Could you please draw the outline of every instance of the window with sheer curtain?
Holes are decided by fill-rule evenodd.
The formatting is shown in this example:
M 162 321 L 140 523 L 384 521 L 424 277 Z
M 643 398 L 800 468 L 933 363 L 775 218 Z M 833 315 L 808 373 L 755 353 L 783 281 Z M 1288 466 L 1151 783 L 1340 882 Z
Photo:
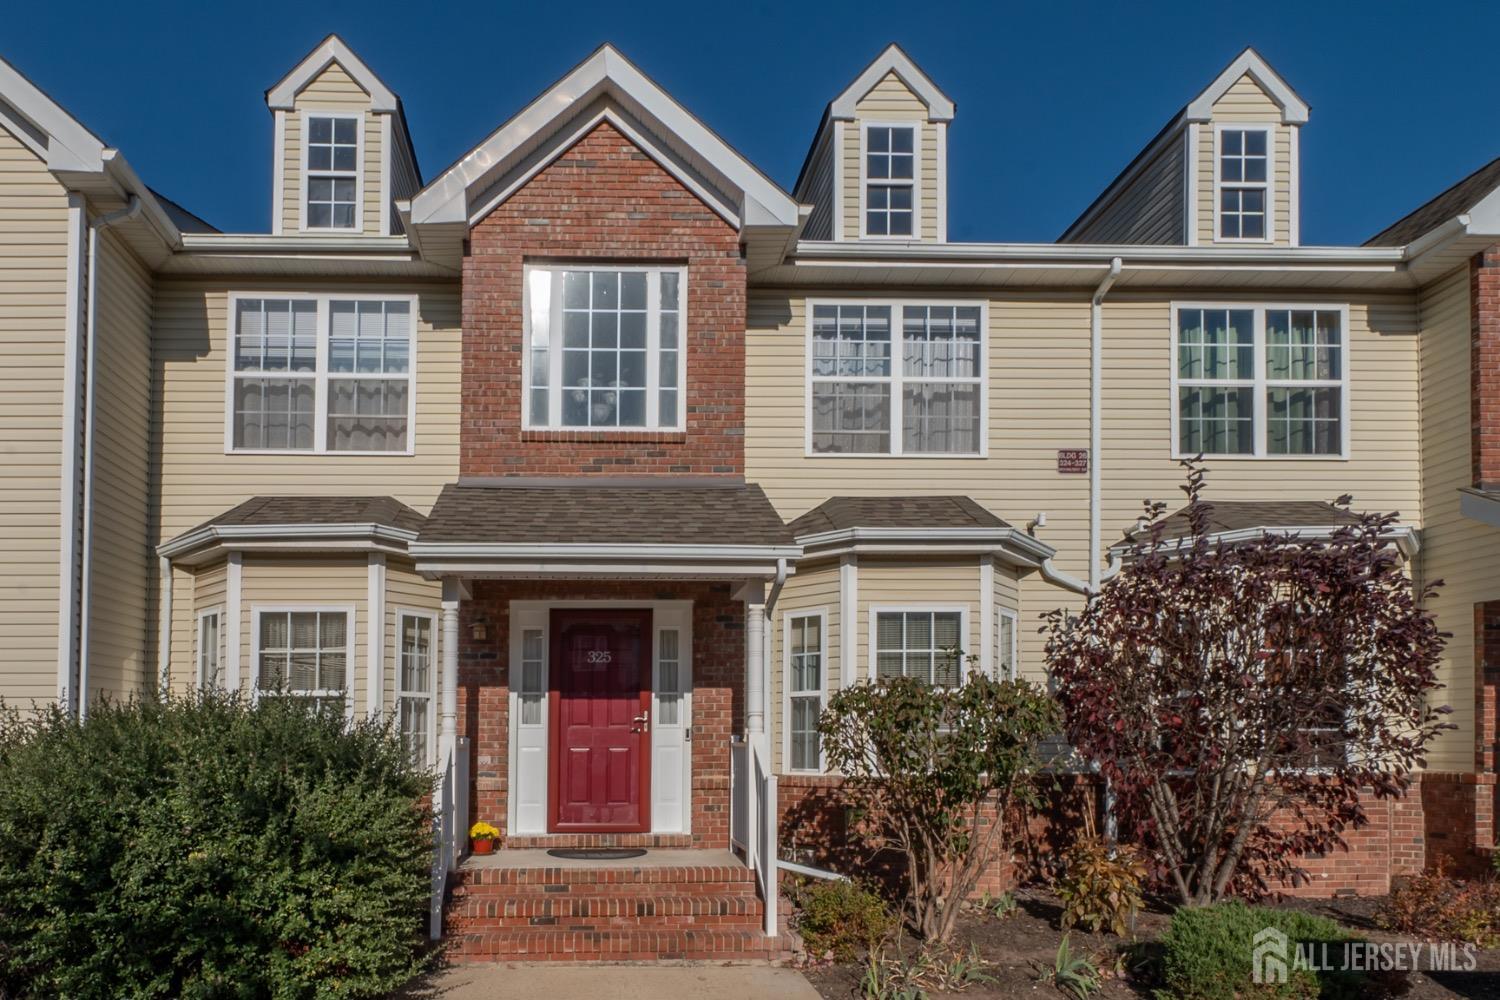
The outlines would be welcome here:
M 402 612 L 399 617 L 399 632 L 397 694 L 398 722 L 403 741 L 414 762 L 421 767 L 431 766 L 434 760 L 434 694 L 435 670 L 434 657 L 435 615 Z
M 325 296 L 273 297 L 231 296 L 231 365 L 229 444 L 234 451 L 389 453 L 410 451 L 414 372 L 414 301 L 411 297 L 385 298 Z
M 876 678 L 882 680 L 904 676 L 917 678 L 929 684 L 948 687 L 956 686 L 961 680 L 960 655 L 963 651 L 963 612 L 956 610 L 876 610 Z
M 276 610 L 256 609 L 257 661 L 257 689 L 261 696 L 284 696 L 315 706 L 345 704 L 350 662 L 349 612 L 342 610 Z
M 983 452 L 984 376 L 984 310 L 979 304 L 817 303 L 810 306 L 810 451 L 820 454 L 871 455 L 977 455 Z

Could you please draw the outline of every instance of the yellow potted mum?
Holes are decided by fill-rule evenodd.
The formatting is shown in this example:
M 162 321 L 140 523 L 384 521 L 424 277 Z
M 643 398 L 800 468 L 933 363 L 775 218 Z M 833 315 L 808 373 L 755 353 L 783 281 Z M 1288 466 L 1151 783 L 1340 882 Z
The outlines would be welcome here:
M 479 855 L 491 854 L 502 833 L 498 828 L 486 822 L 481 821 L 474 824 L 469 831 L 473 853 Z

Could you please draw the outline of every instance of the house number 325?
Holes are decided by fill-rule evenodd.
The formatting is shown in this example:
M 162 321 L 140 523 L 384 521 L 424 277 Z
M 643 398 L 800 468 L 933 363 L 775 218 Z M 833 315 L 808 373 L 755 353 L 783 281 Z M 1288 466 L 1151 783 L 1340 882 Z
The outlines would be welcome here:
M 611 651 L 605 650 L 589 650 L 586 659 L 589 664 L 607 664 L 612 662 L 613 656 Z

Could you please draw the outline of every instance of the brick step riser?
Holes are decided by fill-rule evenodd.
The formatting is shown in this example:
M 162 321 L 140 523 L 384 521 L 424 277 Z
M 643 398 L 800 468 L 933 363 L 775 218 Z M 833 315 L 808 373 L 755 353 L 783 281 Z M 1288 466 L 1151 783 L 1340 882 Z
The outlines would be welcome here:
M 597 932 L 581 932 L 565 930 L 510 930 L 490 933 L 454 934 L 446 957 L 452 962 L 542 961 L 735 960 L 784 958 L 789 952 L 787 941 L 767 938 L 752 930 L 628 930 Z
M 760 915 L 660 915 L 641 917 L 630 916 L 581 918 L 563 917 L 500 918 L 454 916 L 446 926 L 451 934 L 469 934 L 516 930 L 595 932 L 616 932 L 651 929 L 660 930 L 758 930 L 761 925 Z
M 688 867 L 596 868 L 475 868 L 462 871 L 458 876 L 459 881 L 469 885 L 587 884 L 691 884 L 708 881 L 754 883 L 756 874 L 752 869 L 739 866 L 692 866 Z
M 672 897 L 739 896 L 756 896 L 755 883 L 731 882 L 613 884 L 600 883 L 497 885 L 467 885 L 454 888 L 450 894 L 456 899 L 504 899 L 537 898 L 573 899 L 595 898 L 618 899 L 646 899 Z
M 702 897 L 657 897 L 649 899 L 553 899 L 469 900 L 455 901 L 451 908 L 454 916 L 495 919 L 558 917 L 589 919 L 622 917 L 685 916 L 729 916 L 758 913 L 762 909 L 758 899 L 753 897 L 706 896 Z

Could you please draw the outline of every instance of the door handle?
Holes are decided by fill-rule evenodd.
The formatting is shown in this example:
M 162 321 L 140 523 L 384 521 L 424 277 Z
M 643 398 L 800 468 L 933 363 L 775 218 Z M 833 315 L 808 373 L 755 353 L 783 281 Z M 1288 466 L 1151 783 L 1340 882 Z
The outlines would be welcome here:
M 644 733 L 649 732 L 649 712 L 643 712 L 642 714 L 633 718 L 632 723 L 640 727 L 633 731 L 640 733 Z

